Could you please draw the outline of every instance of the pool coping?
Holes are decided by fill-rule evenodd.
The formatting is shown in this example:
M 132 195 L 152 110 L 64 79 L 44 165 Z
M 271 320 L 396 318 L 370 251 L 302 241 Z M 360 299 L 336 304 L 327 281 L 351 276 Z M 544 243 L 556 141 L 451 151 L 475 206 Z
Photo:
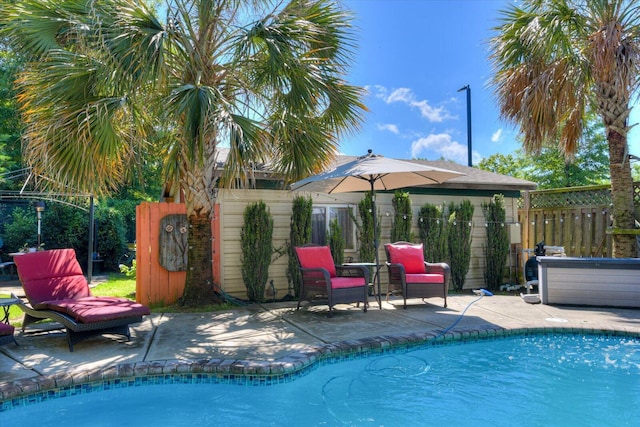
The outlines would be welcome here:
M 580 334 L 640 338 L 640 331 L 623 330 L 614 327 L 596 328 L 555 325 L 549 326 L 509 328 L 499 327 L 475 328 L 459 328 L 441 333 L 432 332 L 414 333 L 405 335 L 383 336 L 343 341 L 315 346 L 275 361 L 259 361 L 217 358 L 197 360 L 164 360 L 123 363 L 103 368 L 68 374 L 61 373 L 18 380 L 0 385 L 0 412 L 27 405 L 66 396 L 113 388 L 132 386 L 152 382 L 154 378 L 181 382 L 190 378 L 208 378 L 210 382 L 229 382 L 262 385 L 291 381 L 326 363 L 333 363 L 345 360 L 425 345 L 538 334 Z

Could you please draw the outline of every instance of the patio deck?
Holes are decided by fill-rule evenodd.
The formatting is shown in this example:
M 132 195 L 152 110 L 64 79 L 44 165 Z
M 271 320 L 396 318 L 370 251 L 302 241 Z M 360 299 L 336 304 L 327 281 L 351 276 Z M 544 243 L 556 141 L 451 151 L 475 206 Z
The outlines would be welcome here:
M 132 326 L 132 340 L 115 342 L 113 337 L 97 337 L 76 344 L 74 352 L 70 353 L 63 332 L 43 329 L 41 333 L 29 334 L 16 333 L 17 346 L 11 344 L 0 347 L 0 400 L 62 386 L 106 379 L 179 372 L 206 372 L 244 374 L 275 374 L 294 371 L 325 355 L 367 350 L 432 338 L 451 327 L 442 337 L 452 339 L 549 330 L 617 333 L 640 336 L 640 309 L 555 306 L 526 304 L 519 296 L 486 296 L 480 299 L 474 295 L 450 295 L 448 308 L 443 308 L 441 298 L 410 300 L 407 310 L 402 309 L 402 298 L 396 298 L 384 303 L 381 311 L 371 299 L 371 309 L 366 313 L 352 305 L 339 305 L 332 319 L 327 317 L 327 307 L 321 305 L 295 310 L 295 302 L 258 304 L 217 312 L 190 314 L 151 314 L 142 323 Z

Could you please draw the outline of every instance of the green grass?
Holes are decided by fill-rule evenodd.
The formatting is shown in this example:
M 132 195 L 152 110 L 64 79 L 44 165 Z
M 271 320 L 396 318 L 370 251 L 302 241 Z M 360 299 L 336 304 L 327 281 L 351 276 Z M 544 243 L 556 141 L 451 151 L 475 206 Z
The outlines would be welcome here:
M 106 282 L 96 285 L 92 290 L 93 295 L 100 296 L 110 296 L 127 298 L 135 301 L 136 280 L 121 273 L 110 273 Z M 160 304 L 156 306 L 151 307 L 152 312 L 159 313 L 197 313 L 227 310 L 235 307 L 234 305 L 227 303 L 221 304 L 211 304 L 195 308 L 183 307 L 175 304 L 171 305 Z
M 9 322 L 15 326 L 21 326 L 21 322 L 23 317 L 23 312 L 17 305 L 11 305 L 9 311 Z M 9 294 L 4 294 L 0 293 L 0 298 L 9 298 L 12 296 Z M 0 312 L 4 316 L 4 306 Z
M 136 283 L 135 278 L 128 277 L 121 273 L 110 273 L 106 282 L 97 285 L 91 289 L 92 294 L 96 296 L 106 296 L 127 298 L 135 301 Z

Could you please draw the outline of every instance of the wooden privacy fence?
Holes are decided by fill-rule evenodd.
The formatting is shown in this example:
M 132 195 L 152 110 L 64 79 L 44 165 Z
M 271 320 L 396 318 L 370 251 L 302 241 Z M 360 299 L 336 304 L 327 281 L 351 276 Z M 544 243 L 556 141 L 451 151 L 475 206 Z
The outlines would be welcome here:
M 611 200 L 610 189 L 609 185 L 599 186 L 579 187 L 548 190 L 525 191 L 518 212 L 519 221 L 522 226 L 522 249 L 533 249 L 538 242 L 544 241 L 546 245 L 564 247 L 566 256 L 579 257 L 612 257 L 612 237 L 610 233 L 611 221 Z M 634 203 L 636 207 L 636 218 L 640 205 L 640 183 L 634 183 Z

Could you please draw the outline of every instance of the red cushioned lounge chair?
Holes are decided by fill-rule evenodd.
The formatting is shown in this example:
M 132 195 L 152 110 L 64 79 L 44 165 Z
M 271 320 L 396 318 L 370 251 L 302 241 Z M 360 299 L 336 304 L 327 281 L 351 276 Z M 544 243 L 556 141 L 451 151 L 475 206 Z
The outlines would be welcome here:
M 447 294 L 450 275 L 450 266 L 445 263 L 429 263 L 424 261 L 423 245 L 406 242 L 385 243 L 385 250 L 387 258 L 386 264 L 389 274 L 389 286 L 387 296 L 394 291 L 400 291 L 404 299 L 404 308 L 406 308 L 408 298 L 419 298 L 440 297 L 444 298 L 444 307 L 447 307 Z
M 8 344 L 12 342 L 18 345 L 15 340 L 14 333 L 14 326 L 0 322 L 0 345 Z
M 144 305 L 122 298 L 92 296 L 86 279 L 77 260 L 73 249 L 58 249 L 29 253 L 14 257 L 19 277 L 29 304 L 22 302 L 18 304 L 25 313 L 22 329 L 24 333 L 26 326 L 45 319 L 51 319 L 63 325 L 66 330 L 69 349 L 73 352 L 73 345 L 83 339 L 93 335 L 110 334 L 122 335 L 130 339 L 129 324 L 141 322 L 142 316 L 150 314 L 150 310 Z
M 332 311 L 335 304 L 363 303 L 363 311 L 367 311 L 369 272 L 364 266 L 335 266 L 329 246 L 305 245 L 305 246 L 294 247 L 302 277 L 302 281 L 297 309 L 301 308 L 299 303 L 304 299 L 311 301 L 317 297 L 323 297 L 328 299 L 329 317 L 333 315 Z

